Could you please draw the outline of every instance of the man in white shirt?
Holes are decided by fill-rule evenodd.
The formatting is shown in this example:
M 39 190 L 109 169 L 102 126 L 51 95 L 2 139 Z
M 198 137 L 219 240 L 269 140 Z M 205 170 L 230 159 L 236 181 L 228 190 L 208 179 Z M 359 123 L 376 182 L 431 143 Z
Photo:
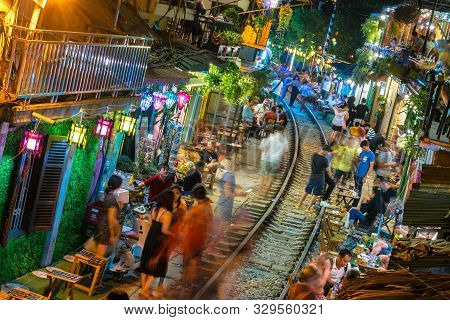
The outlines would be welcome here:
M 341 249 L 337 257 L 332 259 L 331 271 L 330 274 L 329 279 L 327 283 L 327 287 L 332 288 L 335 284 L 339 284 L 342 280 L 345 275 L 351 270 L 350 259 L 351 261 L 352 253 L 347 249 Z
M 257 104 L 255 108 L 255 114 L 258 126 L 262 126 L 262 122 L 265 112 L 270 109 L 270 100 L 268 99 L 266 99 L 262 102 L 264 103 Z
M 322 81 L 322 98 L 326 100 L 330 92 L 332 84 L 332 80 L 330 76 L 327 74 L 326 73 Z

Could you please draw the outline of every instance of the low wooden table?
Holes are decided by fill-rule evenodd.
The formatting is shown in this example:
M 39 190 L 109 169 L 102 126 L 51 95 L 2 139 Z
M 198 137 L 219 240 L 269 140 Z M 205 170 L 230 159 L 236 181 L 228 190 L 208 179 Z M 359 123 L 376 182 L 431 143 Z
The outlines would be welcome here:
M 346 209 L 350 209 L 353 205 L 353 201 L 357 199 L 359 199 L 359 197 L 353 195 L 354 190 L 345 187 L 337 186 L 339 190 L 337 197 L 336 206 L 338 206 L 343 203 Z
M 67 299 L 69 300 L 73 300 L 73 290 L 76 284 L 80 282 L 84 277 L 76 274 L 75 274 L 56 268 L 52 268 L 51 271 L 47 270 L 47 276 L 50 282 L 50 290 L 49 294 L 47 298 L 50 300 L 54 293 L 55 286 L 58 281 L 62 281 L 64 283 L 69 286 L 69 291 Z
M 88 296 L 92 296 L 100 285 L 107 265 L 108 259 L 98 256 L 94 253 L 84 249 L 75 255 L 75 259 L 72 265 L 71 272 L 75 274 L 80 274 L 82 267 L 91 267 L 94 271 L 92 280 L 89 286 L 78 283 L 74 284 L 76 288 L 88 294 Z

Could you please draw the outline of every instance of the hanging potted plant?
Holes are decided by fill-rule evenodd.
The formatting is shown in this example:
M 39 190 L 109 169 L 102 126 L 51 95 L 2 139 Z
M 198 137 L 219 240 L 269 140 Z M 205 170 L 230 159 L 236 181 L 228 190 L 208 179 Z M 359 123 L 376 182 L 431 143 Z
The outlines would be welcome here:
M 262 34 L 262 32 L 266 25 L 269 20 L 268 16 L 261 14 L 260 15 L 254 16 L 253 19 L 253 27 L 257 35 L 256 42 L 257 44 Z
M 293 14 L 293 11 L 289 5 L 283 5 L 285 6 L 281 6 L 279 10 L 278 23 L 277 31 L 283 31 L 287 30 Z
M 405 103 L 405 113 L 406 113 L 404 125 L 405 127 L 406 135 L 403 146 L 406 156 L 405 166 L 404 166 L 399 188 L 399 197 L 401 198 L 406 194 L 410 179 L 412 164 L 419 156 L 422 149 L 420 148 L 419 141 L 423 121 L 428 99 L 428 93 L 426 90 L 422 90 L 416 95 L 411 96 L 410 100 Z
M 394 19 L 399 22 L 401 23 L 410 24 L 414 22 L 418 18 L 420 11 L 416 8 L 412 6 L 408 5 L 402 5 L 398 7 L 397 7 L 394 12 Z
M 234 24 L 233 25 L 237 26 L 239 22 L 239 15 L 238 11 L 234 8 L 227 8 L 223 13 L 224 16 L 226 21 L 227 21 Z

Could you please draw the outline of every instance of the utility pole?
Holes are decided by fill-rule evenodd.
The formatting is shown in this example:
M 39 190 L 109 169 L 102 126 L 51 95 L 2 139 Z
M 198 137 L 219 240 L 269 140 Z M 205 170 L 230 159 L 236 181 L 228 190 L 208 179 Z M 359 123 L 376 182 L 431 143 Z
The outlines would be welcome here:
M 337 3 L 336 5 L 337 0 L 332 0 L 333 4 L 333 10 L 332 14 L 330 18 L 328 29 L 325 42 L 323 47 L 322 54 L 322 60 L 325 61 L 325 57 L 331 40 L 334 24 L 336 13 Z

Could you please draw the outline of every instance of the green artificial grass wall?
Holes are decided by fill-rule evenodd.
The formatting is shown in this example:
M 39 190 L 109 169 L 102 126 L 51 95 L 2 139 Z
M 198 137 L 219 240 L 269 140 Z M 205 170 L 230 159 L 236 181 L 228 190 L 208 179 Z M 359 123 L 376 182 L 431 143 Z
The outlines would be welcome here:
M 94 121 L 86 120 L 82 123 L 88 126 L 88 136 L 86 149 L 77 149 L 73 164 L 65 203 L 63 211 L 53 258 L 56 260 L 82 245 L 84 239 L 82 229 L 86 205 L 88 201 L 88 195 L 93 175 L 93 171 L 98 149 L 98 138 L 91 134 Z M 5 249 L 0 246 L 0 283 L 4 283 L 40 267 L 46 236 L 46 232 L 34 232 L 9 241 Z M 2 225 L 9 203 L 9 193 L 14 182 L 15 162 L 13 158 L 18 153 L 18 146 L 25 128 L 8 134 L 3 158 L 0 164 L 0 220 Z M 72 121 L 66 121 L 52 126 L 42 123 L 37 129 L 50 135 L 68 135 Z

